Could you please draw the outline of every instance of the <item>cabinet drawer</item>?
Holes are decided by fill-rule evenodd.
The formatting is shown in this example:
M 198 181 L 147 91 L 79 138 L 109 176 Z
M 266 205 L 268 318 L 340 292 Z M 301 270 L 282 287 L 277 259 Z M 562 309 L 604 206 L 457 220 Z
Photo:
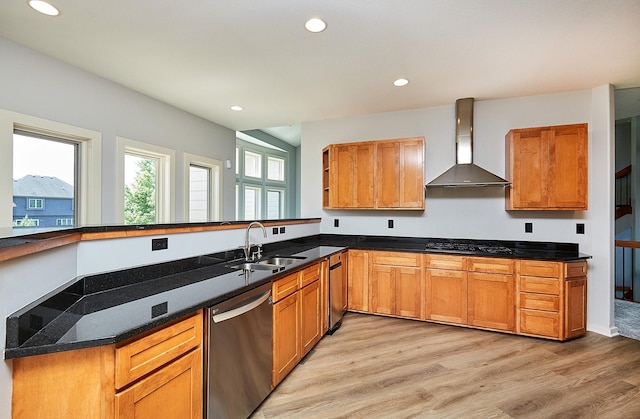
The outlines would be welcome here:
M 373 264 L 383 265 L 400 266 L 404 266 L 417 267 L 421 266 L 421 254 L 417 253 L 386 252 L 370 252 L 371 259 Z
M 465 270 L 465 264 L 466 258 L 459 256 L 448 255 L 444 255 L 424 254 L 425 267 L 432 269 L 439 269 L 461 271 Z
M 313 265 L 302 270 L 300 277 L 300 288 L 304 288 L 307 285 L 315 281 L 320 279 L 320 263 Z
M 553 278 L 548 278 L 528 276 L 524 276 L 520 275 L 520 292 L 527 292 L 547 294 L 559 295 L 560 289 L 560 280 Z
M 586 261 L 577 262 L 567 263 L 565 266 L 565 278 L 579 277 L 586 276 L 587 272 L 587 265 Z
M 555 295 L 522 293 L 520 295 L 520 307 L 524 309 L 529 309 L 551 311 L 558 312 L 560 307 L 559 300 L 559 296 Z
M 545 277 L 559 278 L 562 271 L 562 262 L 547 262 L 543 261 L 521 260 L 520 263 L 520 271 L 521 275 Z
M 201 346 L 202 336 L 202 311 L 196 315 L 172 325 L 116 349 L 115 360 L 116 367 L 115 376 L 115 385 L 117 389 L 121 388 L 164 365 L 195 348 Z
M 298 290 L 299 286 L 299 272 L 284 277 L 272 283 L 272 300 L 274 303 L 289 295 Z
M 560 328 L 560 318 L 559 313 L 522 309 L 520 312 L 520 328 L 519 332 L 522 333 L 558 338 L 559 338 Z
M 472 257 L 469 257 L 467 260 L 467 270 L 470 272 L 501 273 L 506 274 L 513 274 L 515 261 L 511 259 Z

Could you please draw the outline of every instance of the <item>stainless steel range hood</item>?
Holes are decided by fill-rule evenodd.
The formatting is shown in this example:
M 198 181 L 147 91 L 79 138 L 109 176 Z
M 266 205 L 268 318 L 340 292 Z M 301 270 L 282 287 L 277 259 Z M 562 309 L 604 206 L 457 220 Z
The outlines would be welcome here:
M 456 164 L 452 167 L 426 185 L 428 187 L 473 187 L 496 186 L 508 186 L 510 182 L 474 164 L 473 163 L 473 110 L 474 98 L 465 98 L 456 100 Z

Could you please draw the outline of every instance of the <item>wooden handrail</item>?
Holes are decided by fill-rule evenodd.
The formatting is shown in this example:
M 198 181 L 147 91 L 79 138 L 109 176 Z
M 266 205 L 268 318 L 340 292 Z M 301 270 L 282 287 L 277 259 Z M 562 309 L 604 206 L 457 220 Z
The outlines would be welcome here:
M 619 240 L 615 240 L 615 245 L 616 247 L 635 248 L 640 248 L 640 241 L 631 241 Z
M 622 178 L 632 173 L 632 165 L 628 165 L 628 166 L 616 172 L 615 177 L 617 179 Z

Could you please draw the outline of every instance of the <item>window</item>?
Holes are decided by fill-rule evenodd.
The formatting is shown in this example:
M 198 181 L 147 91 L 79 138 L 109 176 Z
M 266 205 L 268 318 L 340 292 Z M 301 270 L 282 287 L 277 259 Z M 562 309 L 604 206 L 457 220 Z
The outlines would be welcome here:
M 267 189 L 267 219 L 277 219 L 284 218 L 283 210 L 284 204 L 284 191 L 276 189 Z
M 260 187 L 245 186 L 244 191 L 244 220 L 254 220 L 261 219 L 261 193 L 262 191 Z
M 101 217 L 101 134 L 97 132 L 6 110 L 0 110 L 0 147 L 7 152 L 0 153 L 0 172 L 4 181 L 0 182 L 0 227 L 56 227 L 56 218 L 63 214 L 74 220 L 72 225 L 100 224 Z M 15 189 L 24 189 L 34 191 L 35 186 L 40 188 L 34 198 L 34 193 L 29 193 L 19 199 L 13 195 Z M 28 198 L 43 199 L 41 209 L 38 201 L 31 202 L 34 208 L 29 209 Z M 37 220 L 28 211 L 37 211 Z M 14 181 L 25 177 L 20 183 Z
M 117 159 L 118 168 L 116 172 L 116 206 L 122 210 L 118 215 L 119 221 L 128 224 L 147 224 L 172 222 L 174 218 L 173 194 L 175 183 L 173 177 L 175 162 L 175 151 L 161 147 L 124 138 L 117 136 Z
M 56 221 L 56 225 L 59 226 L 72 226 L 73 224 L 73 219 L 57 219 Z
M 201 156 L 185 153 L 185 166 L 187 169 L 185 190 L 187 194 L 185 211 L 189 222 L 198 222 L 219 221 L 221 212 L 221 182 L 222 162 L 220 161 Z
M 245 150 L 244 155 L 244 175 L 248 177 L 258 178 L 262 178 L 262 155 L 251 151 Z
M 28 199 L 28 204 L 27 208 L 30 209 L 44 209 L 44 199 L 40 198 L 32 198 Z M 14 201 L 16 200 L 15 194 L 14 196 Z
M 267 156 L 267 180 L 279 181 L 284 182 L 285 178 L 285 162 L 284 158 L 280 158 L 272 156 Z
M 241 220 L 279 219 L 287 217 L 287 190 L 289 183 L 287 176 L 288 153 L 284 150 L 274 147 L 263 147 L 256 144 L 243 141 L 238 138 L 236 150 L 236 219 Z

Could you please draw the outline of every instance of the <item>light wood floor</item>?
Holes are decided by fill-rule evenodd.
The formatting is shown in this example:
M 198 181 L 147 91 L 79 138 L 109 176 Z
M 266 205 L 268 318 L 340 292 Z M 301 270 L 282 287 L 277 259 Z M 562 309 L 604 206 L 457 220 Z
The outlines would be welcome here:
M 622 337 L 609 338 L 590 332 L 584 337 L 564 343 L 450 326 L 352 313 L 347 313 L 341 328 L 332 336 L 326 336 L 276 389 L 251 418 L 402 418 L 406 417 L 451 418 L 640 418 L 640 342 Z

